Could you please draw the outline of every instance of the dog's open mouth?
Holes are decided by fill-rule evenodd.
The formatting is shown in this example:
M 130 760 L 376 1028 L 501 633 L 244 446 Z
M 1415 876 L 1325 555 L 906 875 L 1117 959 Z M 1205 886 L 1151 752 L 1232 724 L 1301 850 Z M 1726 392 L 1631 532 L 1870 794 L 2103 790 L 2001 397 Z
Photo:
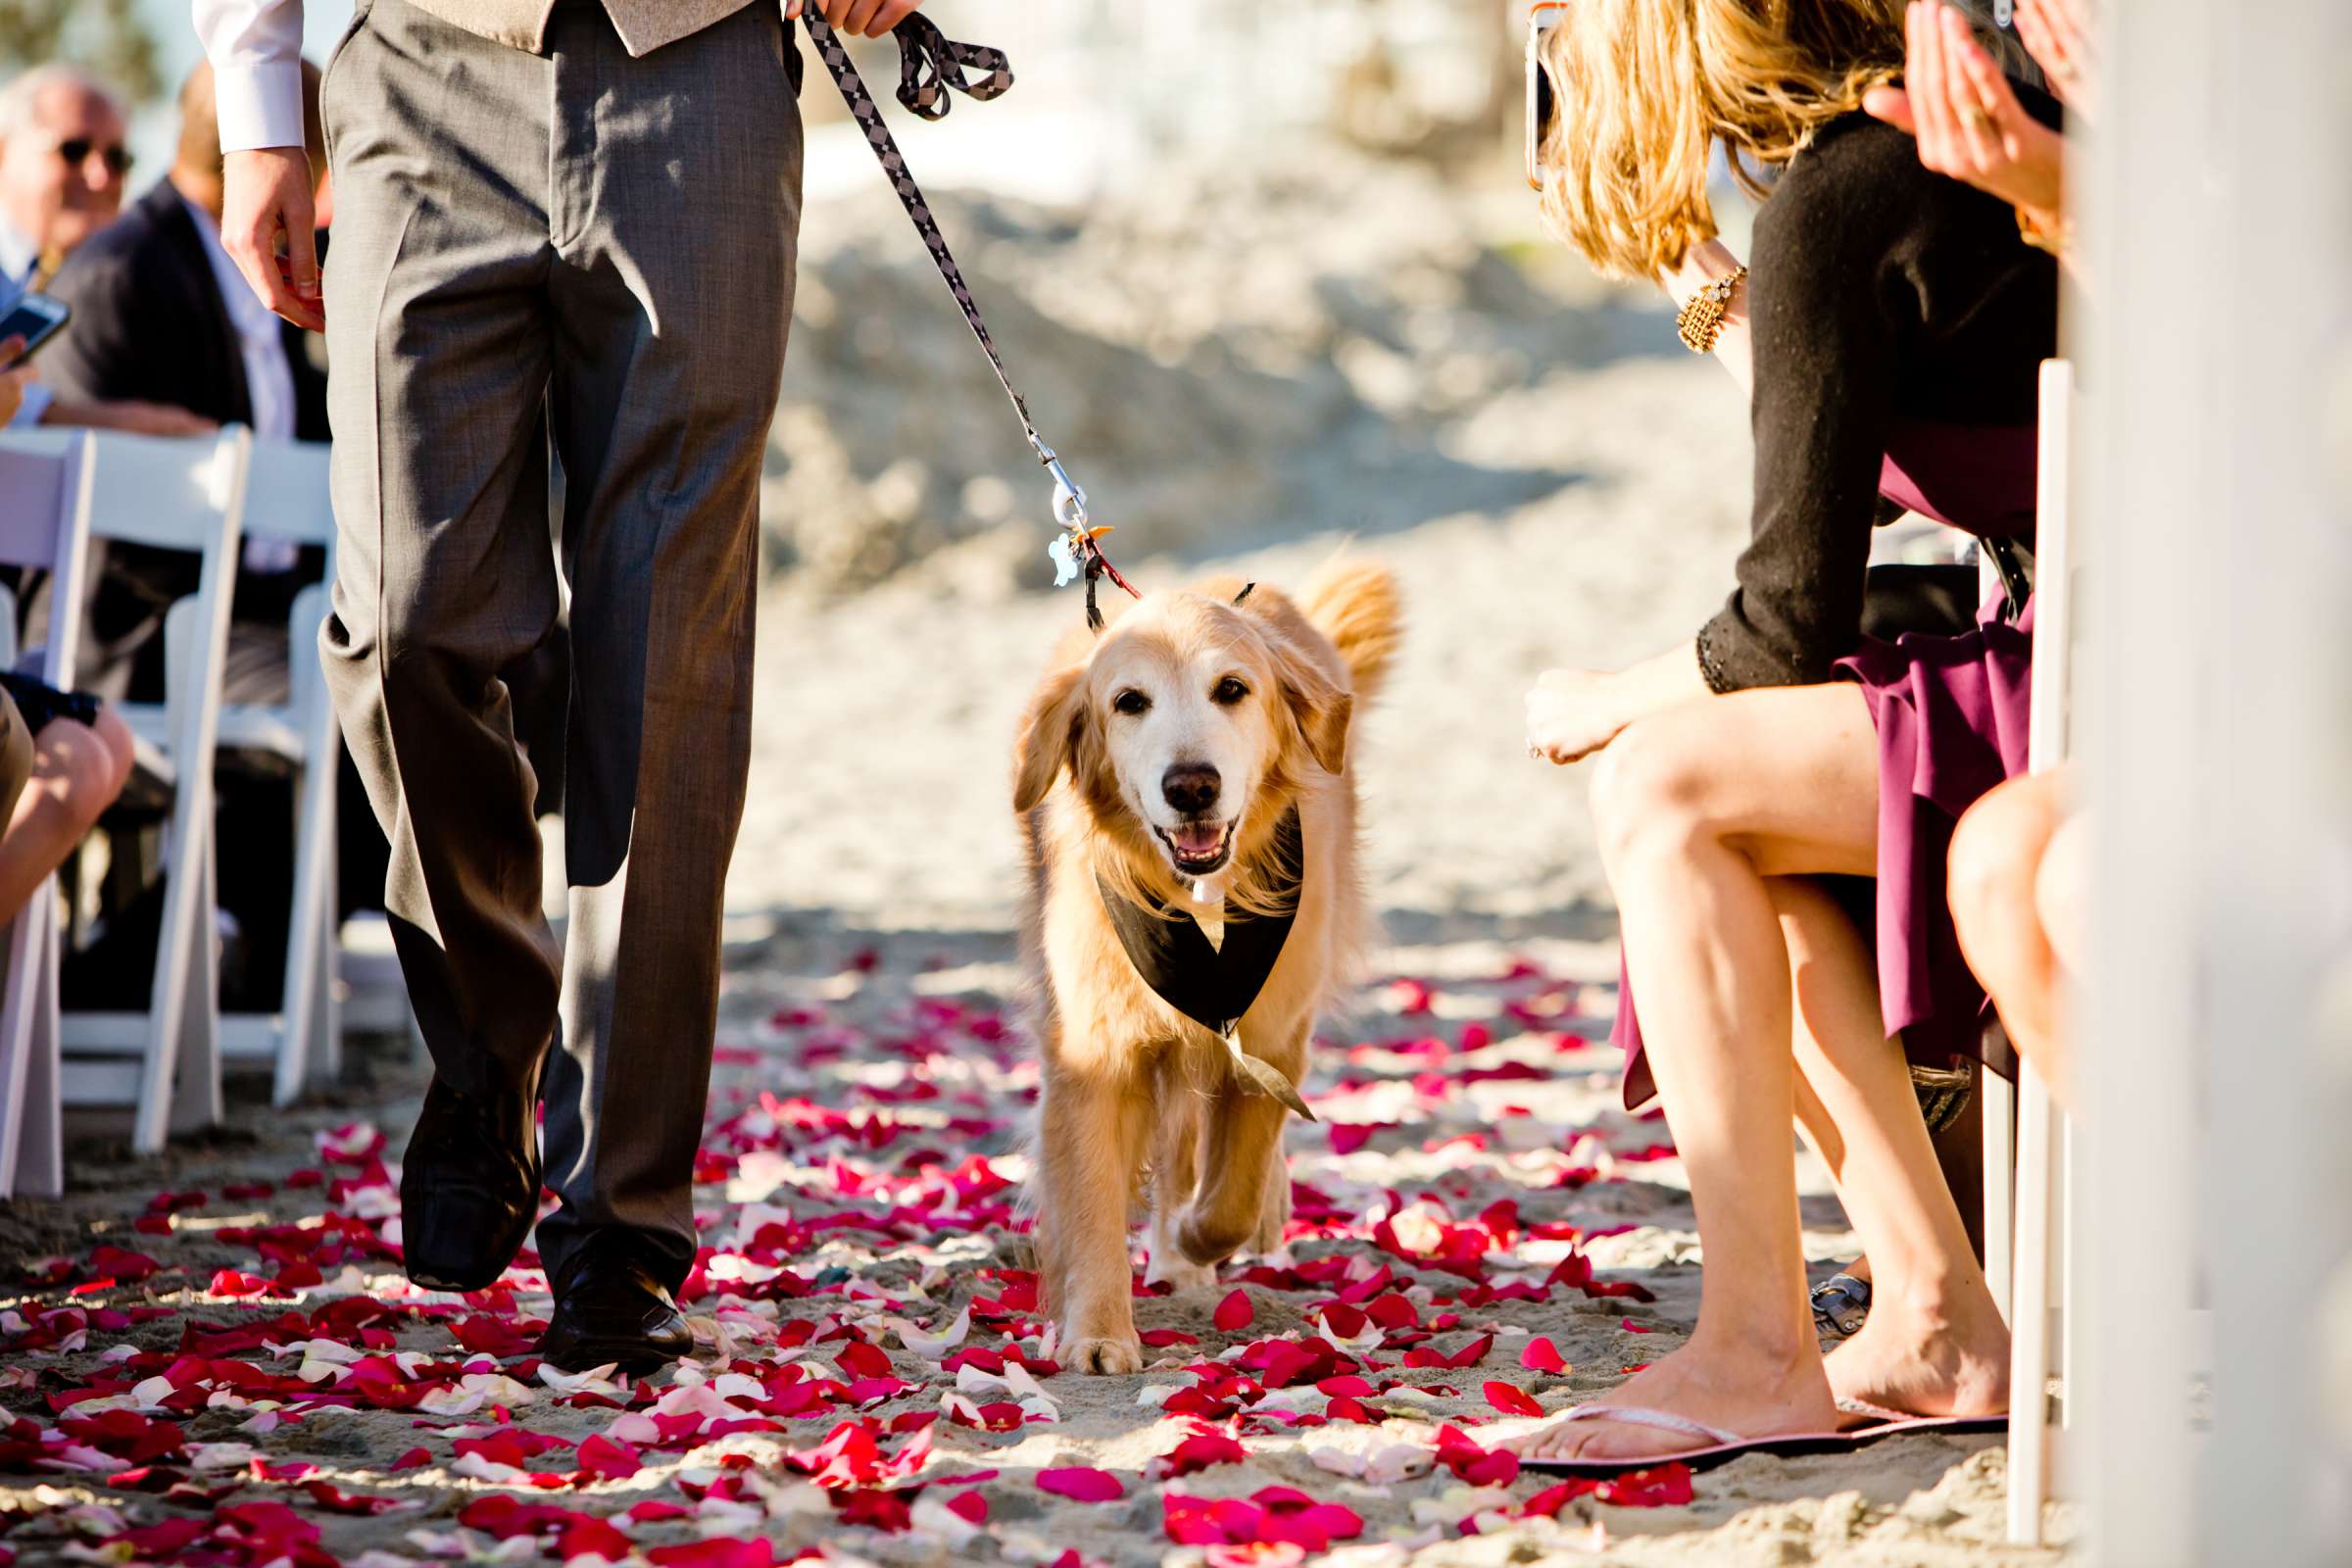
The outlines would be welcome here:
M 1155 826 L 1153 830 L 1169 850 L 1176 868 L 1182 874 L 1194 876 L 1207 875 L 1221 868 L 1230 857 L 1232 824 L 1228 822 L 1192 822 L 1166 830 Z

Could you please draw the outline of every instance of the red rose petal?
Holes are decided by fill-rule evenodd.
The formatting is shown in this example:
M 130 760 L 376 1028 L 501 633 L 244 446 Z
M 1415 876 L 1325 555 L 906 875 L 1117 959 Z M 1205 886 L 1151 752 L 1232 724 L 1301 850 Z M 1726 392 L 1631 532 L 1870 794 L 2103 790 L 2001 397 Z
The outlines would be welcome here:
M 1236 1290 L 1221 1301 L 1215 1311 L 1213 1321 L 1218 1330 L 1229 1333 L 1237 1332 L 1250 1326 L 1254 1320 L 1253 1304 L 1246 1291 Z
M 1124 1486 L 1116 1477 L 1103 1470 L 1088 1467 L 1064 1467 L 1042 1470 L 1035 1479 L 1039 1491 L 1080 1501 L 1097 1503 L 1117 1500 L 1125 1495 Z
M 1566 1372 L 1568 1365 L 1548 1337 L 1535 1337 L 1524 1348 L 1521 1359 L 1522 1367 L 1531 1370 L 1554 1374 Z
M 1535 1416 L 1543 1413 L 1539 1402 L 1524 1391 L 1509 1383 L 1497 1380 L 1484 1383 L 1483 1392 L 1490 1405 L 1506 1416 Z

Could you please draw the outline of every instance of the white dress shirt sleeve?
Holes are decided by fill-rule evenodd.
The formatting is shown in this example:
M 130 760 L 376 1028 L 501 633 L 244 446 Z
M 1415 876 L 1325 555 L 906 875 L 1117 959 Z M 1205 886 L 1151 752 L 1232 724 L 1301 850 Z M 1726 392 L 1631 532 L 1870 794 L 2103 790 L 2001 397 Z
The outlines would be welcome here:
M 215 71 L 220 140 L 223 152 L 269 147 L 299 147 L 305 144 L 301 59 L 304 9 L 300 0 L 192 0 L 195 28 Z

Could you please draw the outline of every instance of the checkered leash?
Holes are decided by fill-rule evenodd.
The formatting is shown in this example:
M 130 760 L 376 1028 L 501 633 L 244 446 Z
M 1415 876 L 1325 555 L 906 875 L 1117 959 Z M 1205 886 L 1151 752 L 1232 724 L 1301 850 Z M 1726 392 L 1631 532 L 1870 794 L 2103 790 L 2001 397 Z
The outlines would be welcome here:
M 804 8 L 803 22 L 820 58 L 889 178 L 1020 420 L 1026 439 L 1054 480 L 1054 514 L 1062 530 L 1051 551 L 1058 568 L 1057 585 L 1081 574 L 1085 581 L 1088 624 L 1100 630 L 1103 622 L 1097 604 L 1097 579 L 1105 576 L 1132 596 L 1141 597 L 1103 555 L 1098 538 L 1109 528 L 1090 525 L 1085 492 L 1071 479 L 1054 449 L 1044 441 L 1020 393 L 1015 388 L 970 290 L 903 154 L 838 34 L 811 3 Z M 893 29 L 901 50 L 901 78 L 896 97 L 906 110 L 927 121 L 943 120 L 953 107 L 952 88 L 984 103 L 1008 91 L 1014 81 L 1007 57 L 998 49 L 952 41 L 921 13 L 911 13 Z

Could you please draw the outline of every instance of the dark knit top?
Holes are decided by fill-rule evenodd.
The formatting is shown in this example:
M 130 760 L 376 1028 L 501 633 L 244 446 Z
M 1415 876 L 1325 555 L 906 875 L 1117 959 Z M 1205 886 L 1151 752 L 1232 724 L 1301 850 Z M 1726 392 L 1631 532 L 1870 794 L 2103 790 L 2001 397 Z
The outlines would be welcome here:
M 1751 542 L 1737 563 L 1738 589 L 1697 635 L 1698 662 L 1715 691 L 1827 681 L 1835 661 L 1858 647 L 1868 557 L 1883 498 L 1982 535 L 2032 535 L 2037 366 L 2055 351 L 2058 291 L 2054 258 L 2022 242 L 2012 208 L 1956 180 L 1925 170 L 1911 136 L 1859 114 L 1832 122 L 1788 164 L 1756 220 L 1747 290 L 1753 364 L 1754 500 Z M 2047 100 L 2021 87 L 2038 114 L 2052 114 Z

